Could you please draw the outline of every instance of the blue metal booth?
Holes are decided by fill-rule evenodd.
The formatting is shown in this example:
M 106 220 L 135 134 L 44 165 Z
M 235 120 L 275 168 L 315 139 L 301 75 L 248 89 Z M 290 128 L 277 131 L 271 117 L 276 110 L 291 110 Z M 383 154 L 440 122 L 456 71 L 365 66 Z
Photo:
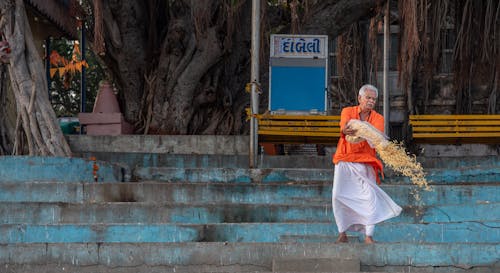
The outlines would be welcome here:
M 270 48 L 269 77 L 269 111 L 274 114 L 325 114 L 328 108 L 327 94 L 328 78 L 328 36 L 324 35 L 286 35 L 277 34 L 271 35 Z

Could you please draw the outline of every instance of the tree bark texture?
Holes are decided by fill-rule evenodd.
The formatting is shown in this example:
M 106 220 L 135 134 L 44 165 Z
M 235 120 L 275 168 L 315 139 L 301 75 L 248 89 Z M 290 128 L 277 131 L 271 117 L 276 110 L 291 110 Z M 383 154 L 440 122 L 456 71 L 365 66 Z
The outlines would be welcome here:
M 251 25 L 251 0 L 232 1 L 228 0 L 184 1 L 168 1 L 154 0 L 150 1 L 132 0 L 122 1 L 111 0 L 102 2 L 106 47 L 106 62 L 114 73 L 125 117 L 136 126 L 138 132 L 154 134 L 240 134 L 249 132 L 244 109 L 250 105 L 250 96 L 245 91 L 245 84 L 249 81 Z M 336 35 L 361 17 L 370 15 L 381 0 L 349 0 L 336 1 L 314 1 L 311 11 L 303 21 L 302 33 Z M 261 63 L 262 85 L 266 87 L 268 63 Z M 264 25 L 265 32 L 261 39 L 267 41 L 271 26 Z M 266 108 L 267 92 L 262 95 L 261 109 Z M 267 9 L 267 1 L 263 1 L 262 8 Z M 268 56 L 269 48 L 263 48 L 264 53 Z
M 250 77 L 251 0 L 208 0 L 204 1 L 186 0 L 153 0 L 149 1 L 131 0 L 110 0 L 101 2 L 104 25 L 106 53 L 105 60 L 113 72 L 118 89 L 121 106 L 127 120 L 136 125 L 137 132 L 153 134 L 244 134 L 249 132 L 244 109 L 250 105 L 250 97 L 244 88 Z M 289 33 L 294 29 L 300 34 L 325 34 L 332 38 L 344 33 L 354 24 L 367 25 L 370 18 L 376 15 L 385 0 L 330 0 L 288 1 L 294 5 L 293 12 L 287 13 L 280 10 L 281 6 L 262 0 L 261 50 L 261 84 L 263 92 L 260 97 L 260 110 L 267 110 L 268 94 L 268 83 L 269 35 L 273 33 Z M 419 91 L 411 90 L 419 78 L 415 75 L 419 69 L 418 56 L 428 54 L 416 46 L 402 64 L 404 78 L 409 80 L 402 87 L 406 93 L 410 109 L 421 107 L 415 98 Z M 408 12 L 422 11 L 422 16 L 427 15 L 427 10 L 434 2 L 421 1 Z M 369 67 L 370 60 L 365 59 L 351 67 L 355 73 L 364 65 Z M 490 14 L 497 14 L 498 4 L 493 0 Z M 360 86 L 347 86 L 344 92 L 355 92 Z M 362 82 L 369 82 L 370 76 L 362 72 Z M 405 25 L 395 10 L 395 21 Z M 423 37 L 421 41 L 426 43 L 433 39 Z M 400 26 L 405 31 L 413 25 Z M 489 26 L 498 20 L 492 17 Z M 358 81 L 352 81 L 354 85 L 360 85 Z
M 16 99 L 18 120 L 18 125 L 22 132 L 16 138 L 14 150 L 16 154 L 23 154 L 49 156 L 69 156 L 71 152 L 59 126 L 54 112 L 48 98 L 48 88 L 43 64 L 34 44 L 24 5 L 23 0 L 6 0 L 1 2 L 0 7 L 1 16 L 0 29 L 9 43 L 12 50 L 8 67 L 12 89 Z M 27 144 L 27 149 L 22 149 L 19 145 L 24 142 Z
M 0 155 L 8 155 L 12 154 L 13 148 L 13 143 L 15 139 L 16 109 L 16 104 L 13 92 L 9 89 L 10 83 L 10 79 L 7 73 L 7 64 L 0 64 Z
M 323 1 L 317 1 L 311 9 L 311 15 L 307 19 L 303 28 L 303 33 L 310 34 L 327 34 L 331 37 L 336 37 L 349 27 L 355 22 L 362 20 L 367 20 L 376 14 L 376 8 L 385 3 L 385 0 L 325 0 Z

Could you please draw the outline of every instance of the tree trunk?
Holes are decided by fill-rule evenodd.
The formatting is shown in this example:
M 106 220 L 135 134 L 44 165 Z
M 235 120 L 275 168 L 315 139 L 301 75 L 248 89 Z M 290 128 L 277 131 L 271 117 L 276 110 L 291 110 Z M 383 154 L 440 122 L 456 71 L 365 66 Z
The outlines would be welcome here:
M 15 105 L 16 105 L 12 92 L 8 89 L 9 87 L 8 81 L 9 81 L 7 74 L 7 69 L 6 65 L 0 65 L 0 155 L 8 155 L 12 154 L 13 148 L 13 144 L 15 137 L 16 109 Z
M 12 89 L 16 99 L 18 120 L 27 144 L 27 151 L 19 146 L 24 140 L 16 138 L 14 150 L 17 154 L 26 152 L 30 155 L 57 156 L 68 156 L 72 154 L 57 122 L 56 117 L 48 98 L 48 87 L 41 58 L 36 49 L 24 6 L 23 0 L 10 0 L 1 2 L 0 6 L 1 16 L 0 29 L 9 43 L 12 50 L 8 66 Z
M 251 0 L 166 1 L 154 0 L 150 1 L 132 0 L 123 1 L 111 0 L 102 2 L 106 47 L 105 61 L 114 73 L 114 81 L 118 86 L 123 111 L 129 122 L 134 123 L 138 132 L 154 134 L 239 134 L 249 132 L 244 109 L 250 105 L 250 95 L 244 91 L 250 76 Z M 381 0 L 326 0 L 315 2 L 304 21 L 303 33 L 336 35 L 361 17 L 370 15 Z M 261 66 L 263 71 L 261 79 L 265 91 L 267 86 L 267 63 L 263 62 Z M 265 25 L 262 41 L 268 41 L 269 29 L 273 27 Z M 260 105 L 265 105 L 267 95 L 264 91 Z M 262 48 L 263 54 L 268 55 L 269 48 Z M 263 8 L 267 8 L 267 4 L 263 4 Z M 273 18 L 269 22 L 277 22 Z

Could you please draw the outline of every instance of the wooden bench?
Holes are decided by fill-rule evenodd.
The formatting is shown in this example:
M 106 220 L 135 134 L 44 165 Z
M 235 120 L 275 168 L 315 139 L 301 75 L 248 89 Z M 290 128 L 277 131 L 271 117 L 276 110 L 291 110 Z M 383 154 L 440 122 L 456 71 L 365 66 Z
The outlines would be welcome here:
M 476 114 L 470 114 L 468 115 L 409 115 L 409 121 L 411 128 L 413 141 L 423 143 L 500 143 L 500 115 Z
M 264 114 L 255 115 L 258 122 L 258 127 L 259 143 L 302 144 L 336 144 L 340 135 L 340 130 L 339 125 L 340 119 L 339 115 L 332 116 L 322 115 L 286 115 Z

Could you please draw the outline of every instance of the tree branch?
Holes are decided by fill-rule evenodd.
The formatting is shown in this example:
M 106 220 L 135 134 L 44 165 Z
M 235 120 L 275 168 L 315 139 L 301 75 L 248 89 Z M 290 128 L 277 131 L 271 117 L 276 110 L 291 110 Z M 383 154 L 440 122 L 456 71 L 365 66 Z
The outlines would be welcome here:
M 348 27 L 362 18 L 368 18 L 375 14 L 375 8 L 387 1 L 381 0 L 325 0 L 313 6 L 311 12 L 312 16 L 309 16 L 304 23 L 302 32 L 308 34 L 328 34 L 329 36 L 336 37 Z M 331 20 L 324 20 L 324 18 L 331 18 Z

